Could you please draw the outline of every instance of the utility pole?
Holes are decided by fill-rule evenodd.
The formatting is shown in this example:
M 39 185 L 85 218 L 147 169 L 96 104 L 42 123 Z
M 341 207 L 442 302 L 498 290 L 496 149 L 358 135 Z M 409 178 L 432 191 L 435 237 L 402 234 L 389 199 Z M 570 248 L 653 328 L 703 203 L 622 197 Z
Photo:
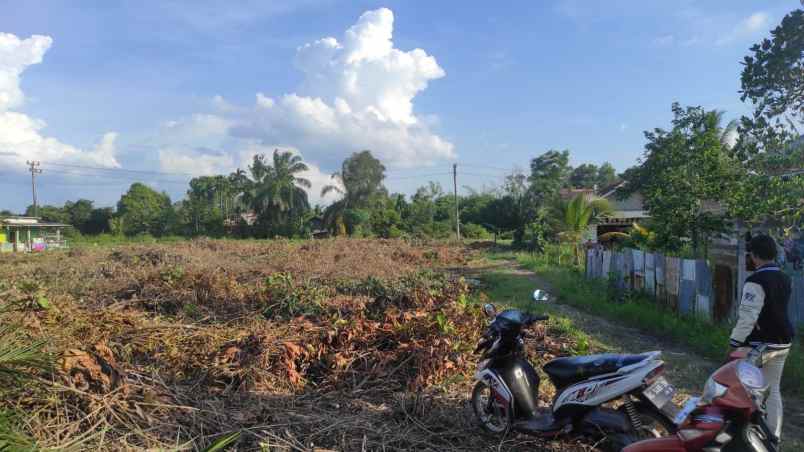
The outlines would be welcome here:
M 458 201 L 457 186 L 457 164 L 453 164 L 453 173 L 454 191 L 455 211 L 456 219 L 455 217 L 456 225 L 456 236 L 459 241 L 461 239 L 460 226 L 459 205 Z
M 33 215 L 34 217 L 38 216 L 38 210 L 36 189 L 35 180 L 36 174 L 41 174 L 42 170 L 37 167 L 41 166 L 39 161 L 25 161 L 29 166 L 29 171 L 31 172 L 33 208 Z

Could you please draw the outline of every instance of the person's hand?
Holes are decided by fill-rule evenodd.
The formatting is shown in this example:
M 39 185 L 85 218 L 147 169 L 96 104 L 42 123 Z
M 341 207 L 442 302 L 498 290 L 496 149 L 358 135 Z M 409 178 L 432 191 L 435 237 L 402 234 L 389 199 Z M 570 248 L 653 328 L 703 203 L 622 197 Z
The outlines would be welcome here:
M 724 364 L 730 362 L 731 360 L 731 354 L 738 349 L 736 347 L 729 345 L 726 352 L 724 360 Z

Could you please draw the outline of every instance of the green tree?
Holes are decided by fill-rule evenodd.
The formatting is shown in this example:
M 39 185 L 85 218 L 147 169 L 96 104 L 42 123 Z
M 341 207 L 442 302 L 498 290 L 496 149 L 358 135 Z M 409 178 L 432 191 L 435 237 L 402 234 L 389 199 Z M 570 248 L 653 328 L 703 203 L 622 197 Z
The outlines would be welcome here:
M 333 203 L 324 210 L 324 225 L 331 231 L 336 234 L 352 233 L 353 224 L 348 223 L 349 218 L 355 219 L 361 216 L 350 215 L 347 219 L 346 211 L 358 209 L 366 209 L 388 194 L 383 184 L 385 176 L 385 168 L 379 160 L 373 157 L 370 151 L 366 150 L 358 153 L 354 153 L 343 162 L 341 171 L 332 175 L 332 179 L 337 183 L 325 186 L 321 193 L 322 198 L 332 192 L 339 194 L 342 198 Z
M 122 222 L 122 232 L 127 235 L 149 234 L 160 236 L 168 233 L 171 226 L 169 223 L 170 215 L 173 209 L 167 193 L 160 193 L 141 183 L 137 182 L 131 185 L 129 189 L 121 198 L 117 206 L 117 213 Z
M 310 181 L 298 175 L 309 169 L 300 156 L 292 153 L 275 150 L 271 162 L 267 162 L 264 155 L 255 155 L 250 169 L 251 179 L 246 182 L 238 172 L 229 177 L 233 184 L 242 185 L 244 192 L 241 198 L 242 202 L 251 207 L 258 216 L 258 224 L 262 236 L 280 235 L 288 237 L 301 234 L 306 213 L 310 208 L 306 189 L 311 187 Z
M 114 209 L 110 207 L 104 208 L 96 208 L 91 211 L 89 218 L 85 224 L 86 231 L 81 233 L 92 234 L 98 234 L 110 232 L 109 220 L 114 216 Z
M 495 218 L 490 224 L 496 227 L 498 231 L 513 231 L 514 246 L 525 246 L 524 240 L 526 229 L 532 222 L 541 222 L 544 218 L 541 206 L 542 201 L 531 187 L 528 187 L 526 175 L 516 171 L 506 177 L 502 191 L 502 196 L 489 204 L 486 216 Z
M 599 169 L 595 164 L 584 163 L 573 169 L 569 177 L 569 185 L 576 188 L 593 188 L 598 182 Z
M 36 215 L 44 221 L 61 223 L 65 224 L 69 224 L 70 218 L 63 208 L 50 205 L 45 205 L 43 206 L 38 206 L 36 210 Z M 34 209 L 32 205 L 29 205 L 26 209 L 24 216 L 34 216 Z
M 700 107 L 683 108 L 675 102 L 672 107 L 674 115 L 672 131 L 657 129 L 645 133 L 648 142 L 640 165 L 628 170 L 625 175 L 626 185 L 618 194 L 623 198 L 638 190 L 644 196 L 646 208 L 654 220 L 657 246 L 668 251 L 680 251 L 686 239 L 691 239 L 694 251 L 700 255 L 700 245 L 706 242 L 708 238 L 727 229 L 724 213 L 718 208 L 728 202 L 742 173 L 721 144 L 722 129 L 721 116 L 717 111 L 708 111 Z
M 613 210 L 607 199 L 600 197 L 580 194 L 568 201 L 559 203 L 557 207 L 557 216 L 561 221 L 560 227 L 561 231 L 559 235 L 562 240 L 573 244 L 575 251 L 576 264 L 580 264 L 581 254 L 581 247 L 585 236 L 591 225 L 595 224 L 605 217 L 611 215 Z
M 801 128 L 804 123 L 804 11 L 797 9 L 785 16 L 780 25 L 770 32 L 772 36 L 751 47 L 751 54 L 745 57 L 741 80 L 742 101 L 750 101 L 754 109 L 752 117 L 742 117 L 740 123 L 740 138 L 731 154 L 739 161 L 746 173 L 739 186 L 731 208 L 733 215 L 748 222 L 759 222 L 769 218 L 788 224 L 799 224 L 804 218 L 804 177 L 797 172 L 804 168 L 804 142 L 801 137 Z
M 436 182 L 431 181 L 426 185 L 418 188 L 411 200 L 409 211 L 409 215 L 405 218 L 406 222 L 406 228 L 410 233 L 420 236 L 431 236 L 435 234 L 436 228 L 436 215 L 437 213 L 436 200 L 444 195 L 441 185 Z
M 604 162 L 598 169 L 598 173 L 597 175 L 596 182 L 599 188 L 602 189 L 615 183 L 618 179 L 616 171 L 614 167 L 608 162 Z
M 80 199 L 74 202 L 66 201 L 63 208 L 65 213 L 69 218 L 69 223 L 77 229 L 83 234 L 88 233 L 88 223 L 91 217 L 93 209 L 93 201 L 85 199 Z
M 752 54 L 744 58 L 744 66 L 741 76 L 741 92 L 743 101 L 749 100 L 755 108 L 752 118 L 742 117 L 742 128 L 770 150 L 782 149 L 790 137 L 797 137 L 796 124 L 804 124 L 804 11 L 797 9 L 785 16 L 780 25 L 771 31 L 771 37 L 751 47 Z
M 537 200 L 544 201 L 553 199 L 558 196 L 558 193 L 561 188 L 567 185 L 571 169 L 569 165 L 569 150 L 561 151 L 551 150 L 535 158 L 531 162 L 531 174 L 529 178 L 531 190 Z

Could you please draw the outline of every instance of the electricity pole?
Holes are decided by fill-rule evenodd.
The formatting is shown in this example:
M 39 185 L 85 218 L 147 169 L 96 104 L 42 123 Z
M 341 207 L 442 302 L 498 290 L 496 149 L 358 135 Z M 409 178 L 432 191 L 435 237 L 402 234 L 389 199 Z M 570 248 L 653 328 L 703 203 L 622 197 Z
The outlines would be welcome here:
M 38 214 L 38 210 L 36 189 L 35 180 L 36 174 L 41 174 L 42 170 L 37 167 L 41 166 L 39 161 L 25 161 L 29 166 L 29 170 L 31 173 L 32 188 L 33 210 L 33 215 L 35 218 Z
M 455 216 L 456 226 L 456 236 L 459 241 L 461 239 L 460 228 L 459 205 L 458 201 L 457 186 L 457 164 L 453 164 L 453 174 L 454 190 L 455 212 L 456 218 Z

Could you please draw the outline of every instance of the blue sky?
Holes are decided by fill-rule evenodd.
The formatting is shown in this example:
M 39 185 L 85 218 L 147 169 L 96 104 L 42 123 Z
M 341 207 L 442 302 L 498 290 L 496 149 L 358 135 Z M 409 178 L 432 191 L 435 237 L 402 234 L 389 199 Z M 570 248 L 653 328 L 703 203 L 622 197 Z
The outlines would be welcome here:
M 751 44 L 765 36 L 799 1 L 636 1 L 555 0 L 542 2 L 388 1 L 284 0 L 232 2 L 62 2 L 29 0 L 0 2 L 0 33 L 6 33 L 5 61 L 0 39 L 0 96 L 15 85 L 25 96 L 0 107 L 0 176 L 4 193 L 0 208 L 23 209 L 30 201 L 30 188 L 21 164 L 30 157 L 44 162 L 39 202 L 57 204 L 80 197 L 96 199 L 99 205 L 112 205 L 137 175 L 178 199 L 188 176 L 77 169 L 66 165 L 171 173 L 204 174 L 242 166 L 250 154 L 279 147 L 297 150 L 315 167 L 310 177 L 318 187 L 349 153 L 370 146 L 387 163 L 390 188 L 410 192 L 430 179 L 451 183 L 446 173 L 455 160 L 463 171 L 462 184 L 478 187 L 500 182 L 506 168 L 526 167 L 530 159 L 551 148 L 571 150 L 573 163 L 611 161 L 620 171 L 633 164 L 642 152 L 643 130 L 668 126 L 672 101 L 724 110 L 728 119 L 747 112 L 738 95 L 740 62 Z M 309 46 L 302 53 L 297 48 L 325 37 L 337 38 Z M 383 7 L 393 13 L 361 14 Z M 383 33 L 393 31 L 391 44 Z

